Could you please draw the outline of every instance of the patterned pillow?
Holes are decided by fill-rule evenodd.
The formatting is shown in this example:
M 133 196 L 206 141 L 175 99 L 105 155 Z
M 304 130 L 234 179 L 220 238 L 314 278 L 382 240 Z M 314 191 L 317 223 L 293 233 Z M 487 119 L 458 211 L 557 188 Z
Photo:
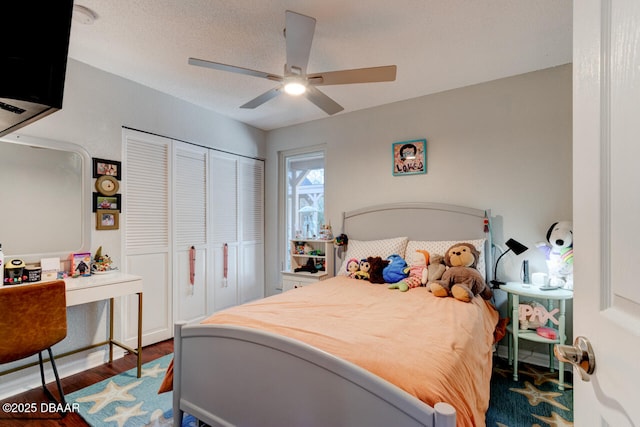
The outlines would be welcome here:
M 372 256 L 379 256 L 384 259 L 393 254 L 398 254 L 404 258 L 405 250 L 408 240 L 407 236 L 388 239 L 367 241 L 349 240 L 345 257 L 337 274 L 340 275 L 347 275 L 346 267 L 349 260 L 353 258 L 358 260 Z
M 449 247 L 457 243 L 466 242 L 473 244 L 476 249 L 481 253 L 476 267 L 486 281 L 486 275 L 485 258 L 484 254 L 485 250 L 485 243 L 486 239 L 472 239 L 470 240 L 461 240 L 439 241 L 410 241 L 407 243 L 406 250 L 407 257 L 418 249 L 426 250 L 431 254 L 438 254 L 443 256 Z

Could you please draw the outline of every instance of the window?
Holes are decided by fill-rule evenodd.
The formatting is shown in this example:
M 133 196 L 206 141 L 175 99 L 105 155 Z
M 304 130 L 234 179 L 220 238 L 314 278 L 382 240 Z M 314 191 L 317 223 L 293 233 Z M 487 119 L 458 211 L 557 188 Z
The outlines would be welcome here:
M 284 257 L 284 266 L 287 271 L 290 267 L 289 262 L 289 240 L 297 238 L 312 238 L 318 236 L 321 228 L 325 223 L 324 210 L 324 151 L 311 151 L 302 153 L 298 151 L 289 153 L 283 153 L 283 160 L 284 202 L 281 208 L 284 215 L 285 232 Z

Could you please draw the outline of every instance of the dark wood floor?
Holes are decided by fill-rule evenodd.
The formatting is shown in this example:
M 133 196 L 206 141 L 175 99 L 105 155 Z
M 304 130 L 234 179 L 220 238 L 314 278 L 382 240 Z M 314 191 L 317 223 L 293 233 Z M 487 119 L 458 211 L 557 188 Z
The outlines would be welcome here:
M 137 360 L 135 355 L 129 354 L 111 363 L 107 363 L 95 368 L 61 379 L 62 387 L 65 394 L 73 392 L 128 370 L 134 368 Z M 48 413 L 22 414 L 11 414 L 0 410 L 0 427 L 20 427 L 81 426 L 85 427 L 89 425 L 78 414 L 70 413 L 63 418 Z M 36 403 L 39 408 L 41 402 L 48 402 L 48 400 L 42 388 L 38 388 L 0 401 L 0 404 L 9 403 Z M 173 352 L 173 339 L 149 346 L 143 348 L 143 364 Z M 54 381 L 47 386 L 57 398 L 57 388 Z

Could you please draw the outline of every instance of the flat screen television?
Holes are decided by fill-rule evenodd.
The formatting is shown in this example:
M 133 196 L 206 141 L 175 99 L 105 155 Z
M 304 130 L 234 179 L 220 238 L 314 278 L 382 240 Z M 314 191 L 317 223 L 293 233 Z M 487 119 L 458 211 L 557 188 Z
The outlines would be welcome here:
M 23 126 L 62 108 L 67 59 L 73 9 L 73 0 L 19 0 L 0 2 L 0 41 L 0 136 L 10 133 Z

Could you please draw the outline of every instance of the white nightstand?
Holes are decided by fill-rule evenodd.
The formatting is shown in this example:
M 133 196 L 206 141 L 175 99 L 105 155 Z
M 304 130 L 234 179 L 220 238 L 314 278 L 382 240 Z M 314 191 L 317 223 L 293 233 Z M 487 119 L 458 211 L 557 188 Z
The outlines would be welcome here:
M 547 290 L 541 290 L 539 286 L 531 285 L 525 285 L 521 283 L 514 282 L 510 282 L 499 287 L 508 294 L 508 300 L 509 312 L 511 312 L 511 323 L 508 328 L 509 334 L 509 363 L 513 362 L 514 372 L 513 376 L 514 380 L 518 380 L 518 340 L 523 339 L 536 342 L 549 344 L 549 350 L 550 368 L 553 373 L 554 366 L 553 344 L 564 344 L 566 339 L 565 329 L 566 323 L 565 313 L 566 311 L 566 300 L 573 299 L 573 292 L 568 290 L 561 289 Z M 552 339 L 546 338 L 537 334 L 535 330 L 521 330 L 519 326 L 519 312 L 520 296 L 547 300 L 547 310 L 552 311 L 554 307 L 554 301 L 558 301 L 559 305 L 558 322 L 558 339 Z M 564 391 L 564 363 L 559 360 L 559 389 Z

